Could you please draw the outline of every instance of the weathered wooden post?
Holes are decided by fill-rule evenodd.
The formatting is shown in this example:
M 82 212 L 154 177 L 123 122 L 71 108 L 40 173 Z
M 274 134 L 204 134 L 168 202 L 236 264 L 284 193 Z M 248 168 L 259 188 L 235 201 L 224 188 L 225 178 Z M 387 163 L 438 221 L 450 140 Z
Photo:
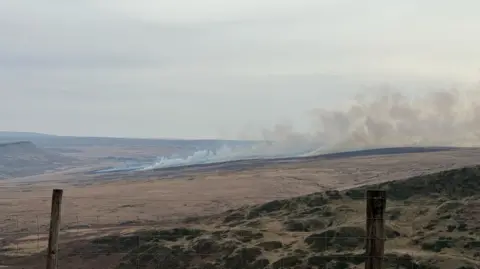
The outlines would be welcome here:
M 49 234 L 48 250 L 47 255 L 47 260 L 46 269 L 57 269 L 58 240 L 59 236 L 61 215 L 61 206 L 62 200 L 63 190 L 59 189 L 54 189 L 52 194 L 51 211 L 51 216 Z
M 385 226 L 384 217 L 384 213 L 386 205 L 386 192 L 381 190 L 367 190 L 366 211 L 366 233 L 366 256 L 365 269 L 380 269 L 383 267 L 384 245 L 385 237 L 384 224 Z

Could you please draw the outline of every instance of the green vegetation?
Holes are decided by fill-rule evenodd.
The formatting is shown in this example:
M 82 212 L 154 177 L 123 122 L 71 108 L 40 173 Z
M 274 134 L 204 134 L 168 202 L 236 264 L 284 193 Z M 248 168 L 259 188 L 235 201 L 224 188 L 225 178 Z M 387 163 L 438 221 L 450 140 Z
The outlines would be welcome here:
M 387 190 L 385 268 L 446 269 L 458 269 L 477 268 L 480 264 L 480 205 L 480 169 L 475 167 L 458 169 L 404 180 L 359 188 L 342 192 L 332 191 L 283 200 L 272 201 L 265 204 L 228 211 L 221 215 L 210 218 L 208 222 L 201 220 L 186 223 L 184 228 L 144 231 L 129 235 L 105 237 L 93 240 L 88 247 L 113 252 L 126 252 L 118 269 L 141 268 L 230 269 L 331 268 L 341 269 L 352 268 L 362 268 L 364 262 L 365 224 L 365 191 L 369 188 L 378 188 Z

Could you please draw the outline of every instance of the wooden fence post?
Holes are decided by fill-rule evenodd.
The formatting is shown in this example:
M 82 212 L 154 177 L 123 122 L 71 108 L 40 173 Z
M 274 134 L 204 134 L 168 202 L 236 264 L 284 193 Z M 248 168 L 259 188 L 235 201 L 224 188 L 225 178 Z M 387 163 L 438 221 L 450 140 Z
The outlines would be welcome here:
M 367 190 L 366 211 L 366 237 L 366 256 L 365 269 L 380 269 L 383 267 L 384 245 L 385 237 L 384 224 L 385 226 L 384 217 L 384 213 L 386 205 L 386 192 L 379 190 Z
M 48 248 L 46 269 L 57 269 L 57 263 L 58 241 L 60 228 L 61 212 L 61 206 L 62 200 L 63 190 L 59 189 L 54 189 L 52 194 L 51 211 L 51 216 L 49 234 Z

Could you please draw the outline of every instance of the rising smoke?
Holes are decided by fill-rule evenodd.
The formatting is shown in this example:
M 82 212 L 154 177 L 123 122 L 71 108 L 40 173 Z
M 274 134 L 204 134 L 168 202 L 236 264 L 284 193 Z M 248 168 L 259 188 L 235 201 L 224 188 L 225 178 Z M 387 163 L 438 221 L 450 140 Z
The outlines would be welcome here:
M 287 125 L 277 125 L 271 130 L 264 131 L 264 140 L 275 141 L 272 146 L 287 149 L 300 147 L 310 149 L 309 154 L 318 154 L 329 152 L 386 147 L 417 146 L 480 146 L 480 92 L 449 90 L 428 92 L 424 95 L 409 97 L 398 92 L 387 90 L 375 93 L 359 95 L 344 109 L 333 110 L 317 109 L 310 112 L 312 119 L 313 131 L 309 133 L 293 132 L 293 126 Z
M 354 99 L 346 109 L 331 110 L 317 109 L 311 111 L 313 131 L 308 133 L 295 132 L 293 126 L 286 124 L 279 124 L 272 129 L 263 131 L 264 142 L 256 143 L 251 146 L 233 147 L 225 146 L 215 151 L 201 150 L 186 158 L 170 158 L 162 157 L 152 164 L 142 166 L 137 170 L 148 170 L 158 168 L 220 162 L 246 159 L 294 157 L 318 155 L 324 153 L 373 148 L 411 146 L 480 146 L 480 94 L 476 91 L 460 91 L 454 90 L 429 92 L 421 96 L 409 97 L 398 92 L 384 90 L 380 93 L 359 95 Z
M 480 146 L 480 95 L 475 91 L 460 91 L 452 90 L 431 92 L 417 98 L 410 98 L 397 92 L 388 92 L 374 96 L 366 96 L 359 98 L 345 111 L 326 111 L 318 110 L 315 114 L 317 124 L 320 128 L 319 133 L 326 143 L 330 150 L 371 148 L 401 146 Z

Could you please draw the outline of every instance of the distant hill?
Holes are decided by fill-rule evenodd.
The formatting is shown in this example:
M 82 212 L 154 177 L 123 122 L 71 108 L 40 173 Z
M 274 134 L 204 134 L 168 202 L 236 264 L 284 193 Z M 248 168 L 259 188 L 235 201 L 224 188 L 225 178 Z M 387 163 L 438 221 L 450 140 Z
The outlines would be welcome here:
M 11 138 L 15 137 L 17 138 L 24 137 L 22 138 L 35 137 L 42 137 L 55 136 L 53 135 L 45 134 L 41 133 L 29 132 L 14 132 L 0 131 L 0 138 L 7 137 L 7 138 Z
M 210 149 L 216 149 L 224 145 L 231 146 L 236 146 L 251 145 L 260 141 L 230 140 L 202 139 L 155 139 L 131 138 L 109 137 L 86 137 L 64 136 L 30 132 L 4 132 L 0 131 L 0 143 L 10 142 L 22 140 L 27 140 L 32 142 L 38 146 L 46 148 L 77 147 L 103 146 L 116 147 L 168 147 L 176 147 L 192 151 Z
M 0 143 L 0 178 L 8 178 L 26 176 L 32 175 L 55 169 L 68 164 L 73 163 L 76 159 L 64 155 L 46 150 L 38 147 L 30 141 L 18 141 L 14 142 Z

